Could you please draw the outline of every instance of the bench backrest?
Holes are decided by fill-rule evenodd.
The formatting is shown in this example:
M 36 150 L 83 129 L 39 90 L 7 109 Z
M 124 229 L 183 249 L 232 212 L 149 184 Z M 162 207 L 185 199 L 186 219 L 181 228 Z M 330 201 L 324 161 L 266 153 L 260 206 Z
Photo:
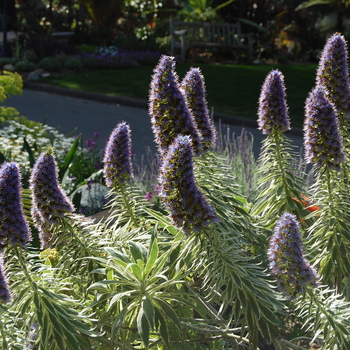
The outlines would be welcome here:
M 218 23 L 196 22 L 186 22 L 171 20 L 170 24 L 171 34 L 173 35 L 176 31 L 183 30 L 187 30 L 186 39 L 186 43 L 207 43 L 228 45 L 232 45 L 239 44 L 241 37 L 241 27 L 239 22 L 233 23 Z

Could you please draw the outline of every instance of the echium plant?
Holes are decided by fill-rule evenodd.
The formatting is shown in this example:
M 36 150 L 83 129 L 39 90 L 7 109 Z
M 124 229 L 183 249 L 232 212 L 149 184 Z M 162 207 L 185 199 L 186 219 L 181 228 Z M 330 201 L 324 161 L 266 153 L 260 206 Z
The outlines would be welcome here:
M 307 286 L 317 286 L 317 275 L 315 270 L 311 267 L 304 254 L 301 238 L 299 223 L 294 215 L 286 212 L 281 217 L 276 224 L 273 235 L 270 238 L 268 253 L 269 265 L 272 274 L 276 277 L 278 286 L 285 295 L 291 298 L 304 293 Z
M 252 212 L 253 215 L 259 215 L 264 222 L 265 227 L 270 228 L 274 226 L 276 222 L 276 217 L 287 211 L 296 214 L 300 220 L 305 213 L 303 208 L 300 204 L 302 200 L 303 185 L 303 180 L 298 176 L 294 174 L 293 163 L 293 157 L 296 155 L 290 140 L 283 133 L 291 129 L 290 122 L 286 100 L 286 94 L 283 74 L 278 70 L 273 70 L 267 76 L 262 87 L 259 100 L 258 119 L 258 125 L 263 134 L 267 135 L 266 139 L 264 140 L 259 160 L 261 178 L 258 189 L 260 192 L 257 197 L 257 200 Z
M 344 132 L 347 132 L 347 127 L 349 122 L 350 112 L 350 90 L 348 66 L 348 50 L 346 41 L 343 35 L 339 33 L 334 33 L 327 41 L 324 47 L 320 60 L 316 78 L 316 84 L 323 87 L 327 96 L 331 102 L 335 105 L 337 114 L 341 121 L 341 128 L 344 127 Z
M 205 149 L 213 147 L 216 139 L 216 133 L 215 128 L 209 114 L 208 106 L 207 105 L 204 78 L 199 68 L 191 68 L 187 73 L 181 83 L 181 91 L 182 91 L 188 106 L 193 116 L 197 126 L 201 134 L 203 146 Z
M 104 165 L 103 170 L 104 177 L 107 185 L 112 188 L 113 196 L 121 194 L 123 205 L 126 206 L 128 215 L 134 223 L 136 219 L 135 212 L 135 205 L 134 201 L 131 201 L 128 195 L 126 185 L 126 180 L 133 178 L 133 171 L 131 159 L 131 131 L 129 125 L 124 122 L 120 122 L 112 132 L 107 143 L 103 160 Z
M 7 303 L 11 300 L 12 296 L 9 288 L 7 278 L 5 274 L 3 262 L 3 258 L 4 257 L 0 256 L 0 304 L 3 303 Z
M 25 248 L 28 242 L 32 240 L 32 238 L 29 226 L 24 215 L 21 194 L 22 188 L 20 171 L 16 162 L 5 162 L 0 169 L 0 303 L 8 303 L 12 297 L 7 278 L 5 274 L 3 252 L 6 248 L 17 247 Z
M 27 242 L 32 240 L 32 239 L 28 224 L 24 216 L 21 198 L 21 191 L 22 187 L 21 182 L 21 175 L 17 163 L 13 162 L 8 162 L 3 164 L 0 170 L 0 251 L 10 245 L 15 246 L 25 247 Z
M 345 156 L 343 150 L 342 140 L 339 128 L 337 115 L 336 115 L 334 106 L 327 97 L 327 93 L 323 87 L 317 85 L 311 92 L 306 100 L 305 109 L 306 116 L 304 126 L 304 135 L 305 159 L 307 164 L 314 163 L 321 168 L 340 170 L 342 165 L 345 161 Z
M 193 232 L 198 232 L 212 223 L 219 221 L 213 208 L 208 202 L 198 187 L 194 176 L 193 161 L 193 152 L 190 136 L 179 135 L 175 139 L 168 152 L 164 158 L 160 173 L 160 183 L 161 189 L 160 194 L 164 201 L 165 205 L 170 210 L 170 215 L 175 225 L 182 228 L 185 234 L 189 234 Z
M 272 134 L 275 130 L 281 133 L 291 129 L 286 100 L 286 94 L 283 74 L 278 70 L 272 70 L 267 76 L 263 84 L 259 100 L 258 119 L 258 125 L 263 134 Z
M 124 122 L 120 122 L 112 132 L 108 140 L 106 147 L 103 161 L 104 165 L 104 175 L 107 186 L 112 187 L 118 184 L 123 184 L 128 179 L 133 177 L 133 173 L 131 161 L 131 144 L 130 129 L 129 125 Z
M 202 149 L 201 136 L 196 125 L 193 117 L 187 105 L 184 97 L 180 90 L 179 80 L 175 68 L 175 62 L 173 57 L 163 55 L 160 60 L 154 71 L 150 87 L 149 106 L 149 113 L 151 117 L 152 127 L 156 142 L 158 146 L 159 152 L 163 155 L 167 152 L 168 148 L 179 134 L 191 136 L 194 152 L 198 155 Z
M 33 168 L 30 179 L 30 188 L 32 195 L 32 216 L 36 227 L 39 231 L 39 235 L 42 247 L 45 247 L 51 238 L 50 225 L 59 223 L 60 221 L 66 214 L 74 211 L 74 207 L 62 189 L 58 181 L 57 171 L 57 167 L 52 147 L 41 153 Z
M 320 210 L 313 213 L 317 218 L 315 222 L 310 228 L 310 235 L 313 249 L 322 253 L 315 259 L 320 266 L 319 270 L 327 282 L 338 288 L 338 293 L 342 292 L 343 280 L 348 273 L 350 267 L 347 257 L 350 252 L 350 238 L 347 227 L 350 223 L 350 217 L 347 209 L 348 188 L 340 170 L 345 166 L 346 158 L 344 154 L 342 139 L 339 129 L 338 121 L 334 106 L 328 99 L 324 88 L 318 86 L 313 89 L 306 100 L 305 111 L 306 116 L 304 127 L 305 159 L 307 163 L 314 163 L 316 180 L 313 189 Z

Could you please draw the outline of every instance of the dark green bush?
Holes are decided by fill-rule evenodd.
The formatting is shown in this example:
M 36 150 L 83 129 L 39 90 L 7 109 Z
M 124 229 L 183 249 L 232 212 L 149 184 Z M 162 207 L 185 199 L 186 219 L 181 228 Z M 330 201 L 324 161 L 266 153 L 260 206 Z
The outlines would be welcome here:
M 83 57 L 81 61 L 83 65 L 84 68 L 89 69 L 97 69 L 101 68 L 101 62 L 95 57 Z
M 96 46 L 92 45 L 84 44 L 80 44 L 82 45 L 77 46 L 78 51 L 82 53 L 92 53 L 96 50 Z
M 26 60 L 21 60 L 16 63 L 15 66 L 14 65 L 16 71 L 22 72 L 26 72 L 35 70 L 38 67 L 32 62 L 30 62 Z
M 77 71 L 77 70 L 81 70 L 84 66 L 83 67 L 83 63 L 81 59 L 75 57 L 71 57 L 66 60 L 64 64 L 64 68 L 65 68 Z
M 0 68 L 2 69 L 4 65 L 8 64 L 12 64 L 12 59 L 10 58 L 4 57 L 0 57 Z
M 45 70 L 53 72 L 56 71 L 60 71 L 58 70 L 62 69 L 62 65 L 58 59 L 54 57 L 46 57 L 39 62 L 39 66 Z

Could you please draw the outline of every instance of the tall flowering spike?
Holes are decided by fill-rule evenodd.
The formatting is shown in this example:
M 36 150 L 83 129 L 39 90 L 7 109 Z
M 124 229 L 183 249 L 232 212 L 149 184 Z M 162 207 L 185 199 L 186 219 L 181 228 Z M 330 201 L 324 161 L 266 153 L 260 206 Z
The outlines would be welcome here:
M 338 33 L 334 33 L 327 41 L 321 56 L 317 73 L 316 81 L 317 85 L 324 87 L 330 101 L 334 103 L 339 114 L 350 115 L 350 91 L 348 65 L 348 50 L 345 37 Z
M 38 234 L 40 242 L 40 249 L 46 249 L 52 237 L 52 234 L 50 228 L 50 224 L 46 223 L 43 218 L 42 218 L 38 209 L 35 201 L 33 201 L 32 204 L 31 213 L 34 224 L 38 231 Z
M 32 240 L 28 224 L 24 216 L 21 197 L 21 191 L 22 189 L 20 172 L 18 166 L 14 161 L 9 163 L 4 163 L 0 169 L 0 251 L 5 247 L 9 245 L 13 245 L 25 247 L 27 242 Z
M 159 151 L 163 155 L 167 152 L 168 148 L 179 134 L 191 136 L 195 153 L 199 154 L 202 149 L 201 138 L 193 117 L 189 110 L 184 97 L 181 93 L 177 75 L 175 71 L 175 62 L 173 57 L 163 55 L 160 60 L 154 71 L 150 87 L 149 106 L 149 113 L 151 117 L 152 127 L 155 138 Z
M 305 157 L 306 163 L 316 163 L 317 167 L 325 166 L 331 169 L 335 169 L 339 171 L 343 162 L 345 162 L 345 157 L 336 114 L 334 109 L 334 105 L 326 98 L 325 90 L 321 86 L 316 86 L 310 93 L 306 101 L 305 110 L 306 117 L 304 124 L 304 137 Z
M 203 228 L 219 220 L 214 211 L 204 196 L 200 191 L 195 180 L 193 166 L 193 152 L 191 142 L 191 138 L 187 136 L 178 135 L 170 147 L 168 152 L 164 158 L 160 174 L 160 193 L 174 223 L 178 227 L 182 227 L 185 234 L 193 232 L 198 232 Z
M 112 187 L 118 183 L 124 183 L 128 179 L 133 177 L 133 172 L 131 162 L 131 146 L 130 127 L 124 122 L 120 122 L 116 127 L 111 134 L 107 143 L 103 160 L 104 164 L 104 175 L 106 182 L 107 186 Z
M 199 68 L 191 68 L 186 75 L 181 83 L 181 88 L 186 101 L 191 111 L 198 129 L 200 132 L 202 137 L 202 141 L 204 149 L 210 148 L 214 145 L 216 137 L 215 129 L 209 114 L 206 98 L 206 94 L 205 87 L 204 78 Z
M 286 100 L 286 94 L 283 74 L 278 70 L 272 70 L 267 76 L 263 84 L 259 100 L 258 119 L 258 125 L 263 134 L 270 134 L 275 128 L 280 132 L 284 132 L 291 129 Z
M 315 270 L 313 269 L 305 258 L 299 231 L 299 225 L 295 216 L 289 213 L 284 213 L 277 223 L 273 234 L 270 238 L 268 253 L 269 266 L 272 273 L 277 278 L 277 283 L 282 292 L 289 297 L 293 298 L 299 294 L 303 294 L 306 286 L 310 285 L 317 286 L 317 282 L 318 277 Z
M 12 296 L 9 288 L 8 285 L 7 279 L 4 271 L 3 260 L 2 256 L 1 258 L 0 256 L 0 303 L 7 303 L 11 300 Z
M 66 213 L 74 211 L 73 205 L 67 197 L 59 184 L 57 176 L 57 168 L 55 159 L 52 148 L 41 153 L 36 162 L 33 168 L 30 179 L 30 187 L 32 194 L 32 215 L 36 226 L 37 226 L 40 231 L 44 225 L 45 226 L 58 223 L 58 219 L 64 216 Z

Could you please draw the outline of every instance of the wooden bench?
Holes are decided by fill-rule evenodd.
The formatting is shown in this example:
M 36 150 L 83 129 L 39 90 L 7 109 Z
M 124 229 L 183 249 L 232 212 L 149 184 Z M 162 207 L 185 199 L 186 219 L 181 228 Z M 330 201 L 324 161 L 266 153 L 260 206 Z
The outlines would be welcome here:
M 185 61 L 186 50 L 191 47 L 218 48 L 223 48 L 240 49 L 246 50 L 249 62 L 252 62 L 253 43 L 251 34 L 245 34 L 241 33 L 241 27 L 239 22 L 233 23 L 218 23 L 196 22 L 185 22 L 172 19 L 170 21 L 171 45 L 171 53 L 174 57 L 176 48 L 181 48 L 181 61 Z

